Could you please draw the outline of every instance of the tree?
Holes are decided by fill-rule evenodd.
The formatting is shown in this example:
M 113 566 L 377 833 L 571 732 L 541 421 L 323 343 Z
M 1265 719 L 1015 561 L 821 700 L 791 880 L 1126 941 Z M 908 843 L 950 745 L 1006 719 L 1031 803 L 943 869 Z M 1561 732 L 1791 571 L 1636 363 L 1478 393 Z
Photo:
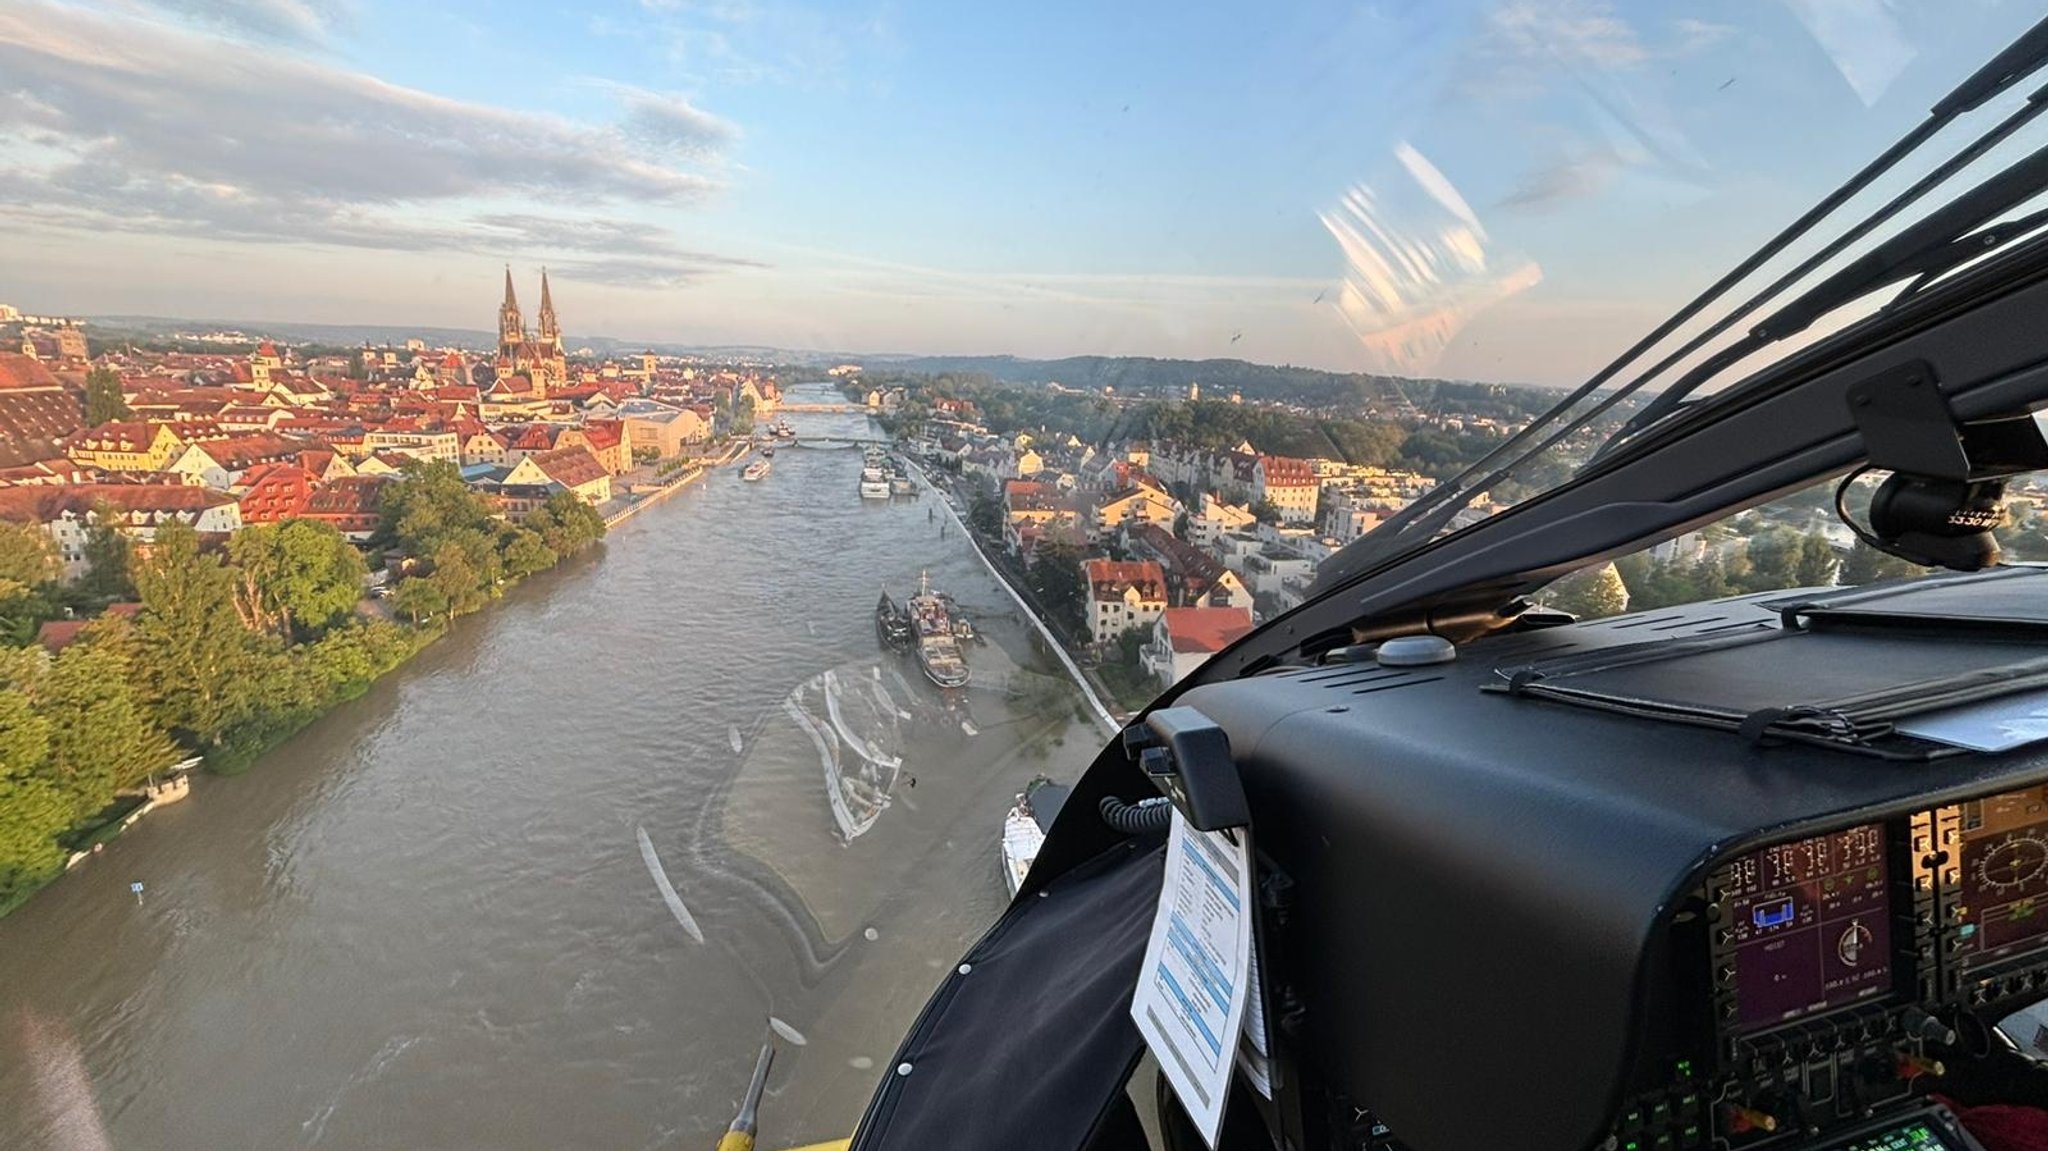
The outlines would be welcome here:
M 237 570 L 237 607 L 245 624 L 254 630 L 276 630 L 285 640 L 316 637 L 350 614 L 361 596 L 366 567 L 360 553 L 331 525 L 303 519 L 290 519 L 280 523 L 251 525 L 232 536 L 228 552 Z
M 362 380 L 367 378 L 364 350 L 356 347 L 350 354 L 347 375 L 351 379 Z
M 22 597 L 32 590 L 56 578 L 60 569 L 51 539 L 39 525 L 7 522 L 0 522 L 0 604 Z
M 81 554 L 87 566 L 79 586 L 89 594 L 107 600 L 130 600 L 137 594 L 132 574 L 133 560 L 132 542 L 114 526 L 108 513 L 95 517 L 96 521 L 88 529 Z
M 528 515 L 522 526 L 538 534 L 549 549 L 559 557 L 575 554 L 601 539 L 607 531 L 603 519 L 585 500 L 568 491 L 555 491 L 543 504 Z
M 400 479 L 384 486 L 380 504 L 380 525 L 373 543 L 383 547 L 397 547 L 413 557 L 432 556 L 450 534 L 468 529 L 490 534 L 496 530 L 491 505 L 463 483 L 457 467 L 446 461 L 429 461 L 415 464 Z
M 1844 558 L 1839 569 L 1839 581 L 1845 585 L 1854 586 L 1912 575 L 1925 570 L 1905 560 L 1881 551 L 1859 540 Z
M 394 609 L 404 614 L 415 624 L 446 614 L 450 609 L 449 600 L 438 585 L 427 578 L 414 576 L 400 581 L 392 598 Z
M 1251 504 L 1249 510 L 1256 520 L 1262 523 L 1277 524 L 1282 523 L 1282 515 L 1280 509 L 1268 499 L 1260 498 Z
M 1795 576 L 1797 587 L 1830 586 L 1834 584 L 1841 560 L 1833 545 L 1822 535 L 1814 533 L 1802 536 L 1795 562 Z
M 50 723 L 47 774 L 72 799 L 74 823 L 105 807 L 119 790 L 134 787 L 179 759 L 178 747 L 152 720 L 131 686 L 132 628 L 121 619 L 93 625 L 93 638 L 68 646 L 32 686 L 32 697 L 39 714 Z
M 158 527 L 150 556 L 136 568 L 136 584 L 144 606 L 138 625 L 137 679 L 157 721 L 170 730 L 187 733 L 196 744 L 216 744 L 232 724 L 245 717 L 262 685 L 256 683 L 256 648 L 236 609 L 234 576 L 215 555 L 201 551 L 197 532 L 188 525 L 174 521 Z
M 91 427 L 112 421 L 129 419 L 133 414 L 126 403 L 119 375 L 113 368 L 104 366 L 91 369 L 86 376 L 86 425 Z
M 1041 543 L 1027 572 L 1027 585 L 1052 620 L 1077 635 L 1084 627 L 1087 592 L 1082 567 L 1085 557 L 1078 546 L 1057 541 Z
M 538 533 L 522 526 L 508 530 L 500 539 L 500 548 L 506 572 L 517 579 L 553 567 L 560 558 Z
M 1595 619 L 1618 614 L 1627 610 L 1630 602 L 1630 592 L 1621 573 L 1612 562 L 1568 574 L 1548 586 L 1538 598 L 1547 606 L 1570 613 L 1582 619 Z
M 61 789 L 44 774 L 51 724 L 36 713 L 25 693 L 11 688 L 0 692 L 0 908 L 5 908 L 60 868 L 64 857 L 55 838 L 71 826 L 73 806 Z
M 1001 538 L 1006 511 L 1002 501 L 994 495 L 986 491 L 977 491 L 971 501 L 968 519 L 968 526 L 982 536 L 992 539 Z

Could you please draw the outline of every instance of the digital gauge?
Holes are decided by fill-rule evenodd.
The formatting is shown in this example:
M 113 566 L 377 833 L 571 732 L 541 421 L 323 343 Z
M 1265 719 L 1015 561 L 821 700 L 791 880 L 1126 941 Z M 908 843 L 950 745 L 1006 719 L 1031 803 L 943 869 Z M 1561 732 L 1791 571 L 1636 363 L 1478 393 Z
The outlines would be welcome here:
M 1847 830 L 1770 847 L 1733 861 L 1726 874 L 1727 929 L 1732 945 L 1736 1005 L 1735 1030 L 1754 1030 L 1888 993 L 1892 987 L 1888 866 L 1883 825 L 1869 824 Z
M 2039 786 L 1964 803 L 1961 807 L 1961 877 L 1963 894 L 1956 932 L 1956 954 L 1963 969 L 1980 967 L 2048 946 L 2048 870 L 2048 788 Z

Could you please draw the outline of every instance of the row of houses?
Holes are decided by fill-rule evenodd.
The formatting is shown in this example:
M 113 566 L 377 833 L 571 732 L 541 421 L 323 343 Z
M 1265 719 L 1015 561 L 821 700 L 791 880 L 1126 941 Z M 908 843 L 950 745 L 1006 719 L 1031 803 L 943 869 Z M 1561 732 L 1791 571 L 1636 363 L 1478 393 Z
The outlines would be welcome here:
M 642 360 L 626 372 L 615 365 L 568 364 L 550 377 L 545 398 L 500 387 L 507 363 L 452 350 L 426 355 L 369 352 L 304 360 L 265 342 L 249 355 L 111 352 L 89 363 L 69 341 L 65 348 L 0 349 L 0 519 L 40 524 L 53 539 L 67 578 L 83 574 L 89 529 L 106 522 L 146 546 L 164 523 L 181 522 L 213 535 L 296 517 L 328 522 L 354 541 L 366 541 L 377 528 L 383 484 L 421 461 L 444 461 L 515 522 L 556 492 L 568 491 L 597 506 L 614 498 L 614 481 L 641 463 L 683 455 L 711 437 L 718 411 L 744 401 L 771 412 L 780 398 L 774 382 L 756 374 Z M 87 372 L 97 369 L 117 378 L 127 417 L 86 426 Z

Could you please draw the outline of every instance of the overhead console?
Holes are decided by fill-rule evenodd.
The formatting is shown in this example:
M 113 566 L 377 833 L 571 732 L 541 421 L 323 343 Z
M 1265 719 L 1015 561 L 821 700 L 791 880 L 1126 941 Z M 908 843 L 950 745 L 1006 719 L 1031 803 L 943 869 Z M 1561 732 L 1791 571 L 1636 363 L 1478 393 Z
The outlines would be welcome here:
M 1684 1148 L 1906 1151 L 1975 1145 L 1929 1097 L 1985 1052 L 1988 1023 L 2048 995 L 2048 743 L 2025 741 L 1994 755 L 1922 735 L 1921 719 L 2044 690 L 2031 676 L 2048 665 L 2048 571 L 2001 571 L 1818 599 L 1729 601 L 1477 642 L 1452 662 L 1412 668 L 1336 663 L 1195 689 L 1182 698 L 1228 733 L 1251 806 L 1261 865 L 1277 882 L 1259 937 L 1271 997 L 1282 1006 L 1281 1079 L 1330 1124 L 1335 1145 L 1441 1151 L 1677 1151 Z

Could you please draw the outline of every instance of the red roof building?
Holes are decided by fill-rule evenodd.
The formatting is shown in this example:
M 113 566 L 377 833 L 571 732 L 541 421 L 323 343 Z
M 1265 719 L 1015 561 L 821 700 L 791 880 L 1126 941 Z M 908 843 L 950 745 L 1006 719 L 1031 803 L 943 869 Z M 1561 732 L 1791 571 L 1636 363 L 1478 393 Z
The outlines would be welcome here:
M 376 531 L 380 521 L 381 494 L 385 479 L 372 476 L 347 476 L 316 486 L 300 507 L 297 517 L 331 524 L 346 537 L 357 542 L 365 541 Z
M 1249 633 L 1253 626 L 1251 611 L 1238 607 L 1184 607 L 1167 609 L 1155 624 L 1153 637 L 1144 654 L 1145 663 L 1168 687 L 1177 682 L 1214 655 Z
M 315 480 L 299 464 L 281 464 L 259 465 L 243 477 L 248 487 L 238 499 L 244 524 L 274 523 L 297 516 L 315 488 Z
M 1151 561 L 1124 562 L 1097 558 L 1082 561 L 1084 578 L 1088 591 L 1085 613 L 1092 640 L 1098 644 L 1109 642 L 1129 631 L 1151 625 L 1167 607 L 1167 588 L 1165 576 L 1159 564 Z

